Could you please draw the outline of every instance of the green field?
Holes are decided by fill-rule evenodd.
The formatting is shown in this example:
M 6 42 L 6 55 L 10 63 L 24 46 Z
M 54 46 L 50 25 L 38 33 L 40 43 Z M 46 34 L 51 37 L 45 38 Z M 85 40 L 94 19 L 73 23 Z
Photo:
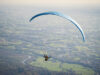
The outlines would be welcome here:
M 94 75 L 95 72 L 91 69 L 77 64 L 76 64 L 62 63 L 58 61 L 55 62 L 51 61 L 43 61 L 45 60 L 41 57 L 40 56 L 37 60 L 30 63 L 32 66 L 41 67 L 47 69 L 51 71 L 57 71 L 62 72 L 60 71 L 64 72 L 68 72 L 70 70 L 74 71 L 78 74 L 87 75 Z M 51 60 L 52 60 L 52 59 L 51 58 Z

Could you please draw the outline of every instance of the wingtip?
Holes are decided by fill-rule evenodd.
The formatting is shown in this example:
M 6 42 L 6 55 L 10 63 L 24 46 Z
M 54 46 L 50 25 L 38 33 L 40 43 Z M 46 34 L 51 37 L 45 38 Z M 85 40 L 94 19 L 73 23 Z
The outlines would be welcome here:
M 83 42 L 85 42 L 85 39 L 83 39 Z
M 82 41 L 85 42 L 85 40 Z
M 31 22 L 31 19 L 28 21 Z

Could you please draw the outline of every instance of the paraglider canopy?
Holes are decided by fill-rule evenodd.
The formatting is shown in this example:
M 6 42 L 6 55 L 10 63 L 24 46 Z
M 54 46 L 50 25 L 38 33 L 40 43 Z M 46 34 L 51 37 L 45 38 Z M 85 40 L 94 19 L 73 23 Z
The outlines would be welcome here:
M 31 22 L 31 21 L 40 16 L 47 15 L 54 15 L 59 16 L 68 20 L 76 26 L 80 32 L 82 36 L 83 41 L 85 41 L 85 36 L 83 31 L 79 24 L 69 16 L 62 14 L 62 13 L 50 11 L 51 12 L 45 12 L 34 15 L 29 21 Z

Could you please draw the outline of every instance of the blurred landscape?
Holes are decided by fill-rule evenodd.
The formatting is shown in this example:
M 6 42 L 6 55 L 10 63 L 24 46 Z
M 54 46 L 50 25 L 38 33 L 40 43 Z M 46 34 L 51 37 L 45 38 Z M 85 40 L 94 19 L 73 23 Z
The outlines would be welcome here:
M 0 75 L 100 75 L 100 27 L 99 23 L 100 19 L 100 9 L 98 8 L 72 8 L 66 9 L 68 8 L 49 8 L 43 7 L 45 8 L 25 6 L 21 7 L 1 6 L 0 9 Z M 78 30 L 73 24 L 66 20 L 62 18 L 55 16 L 50 15 L 46 16 L 42 16 L 37 18 L 31 22 L 29 22 L 29 19 L 36 14 L 45 11 L 58 11 L 70 16 L 79 23 L 82 28 L 84 32 L 86 37 L 86 41 L 84 42 L 83 43 L 81 35 Z M 49 61 L 44 61 L 43 55 L 46 53 L 53 58 L 51 57 Z

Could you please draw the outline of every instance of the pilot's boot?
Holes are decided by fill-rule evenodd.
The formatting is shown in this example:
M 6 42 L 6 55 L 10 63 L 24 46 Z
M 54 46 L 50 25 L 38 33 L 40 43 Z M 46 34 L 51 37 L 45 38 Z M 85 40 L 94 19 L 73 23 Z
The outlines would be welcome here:
M 49 60 L 47 59 L 49 58 L 45 58 L 45 61 Z

